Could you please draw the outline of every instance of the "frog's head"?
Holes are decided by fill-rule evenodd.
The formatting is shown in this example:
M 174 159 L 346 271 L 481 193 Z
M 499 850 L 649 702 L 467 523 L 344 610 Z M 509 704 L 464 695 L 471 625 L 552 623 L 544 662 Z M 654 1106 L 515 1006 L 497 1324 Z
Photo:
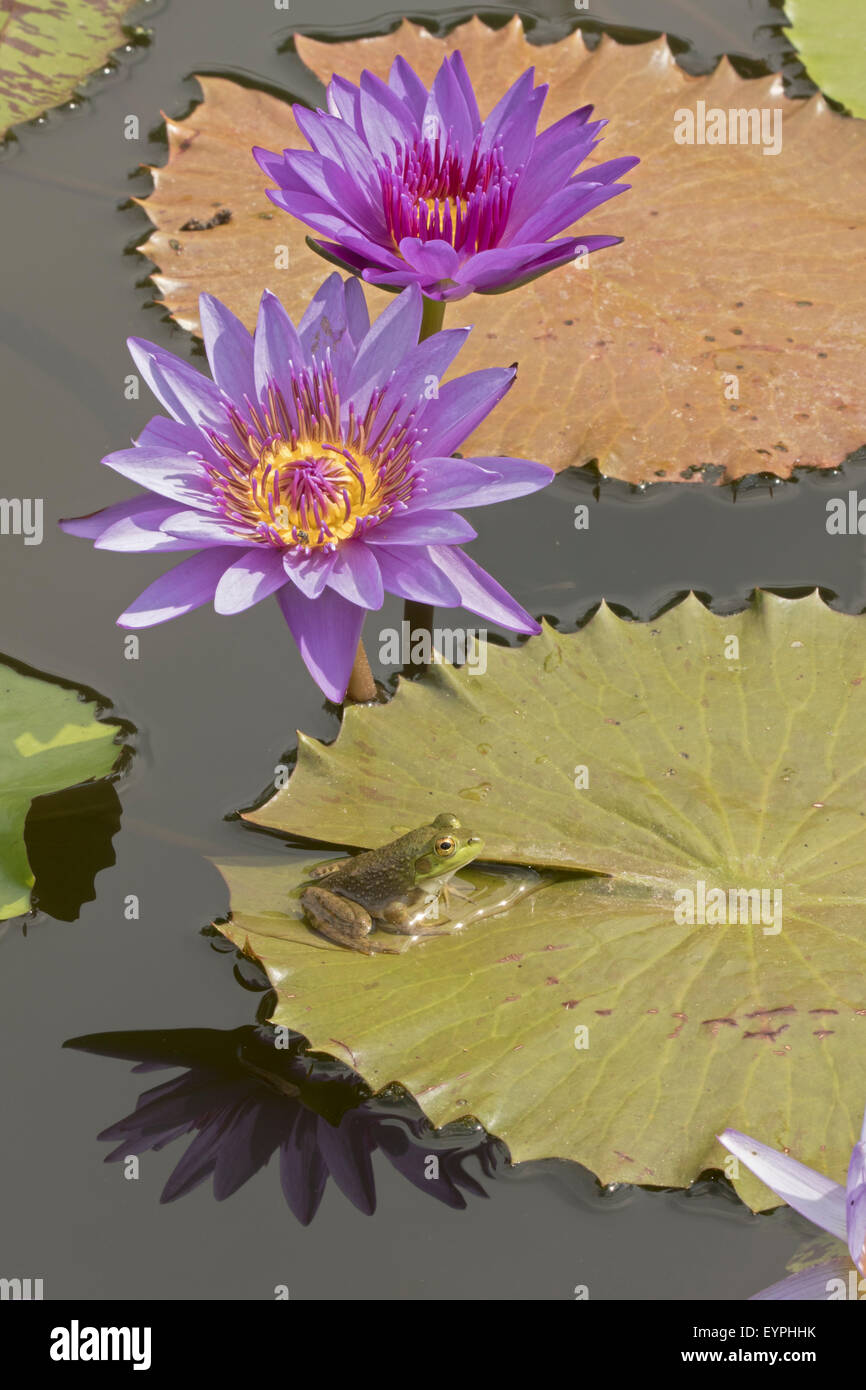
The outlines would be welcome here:
M 418 851 L 414 865 L 414 881 L 419 886 L 449 877 L 477 857 L 483 848 L 483 841 L 463 828 L 458 818 L 452 814 L 443 813 L 438 815 L 431 825 L 418 832 L 419 840 Z

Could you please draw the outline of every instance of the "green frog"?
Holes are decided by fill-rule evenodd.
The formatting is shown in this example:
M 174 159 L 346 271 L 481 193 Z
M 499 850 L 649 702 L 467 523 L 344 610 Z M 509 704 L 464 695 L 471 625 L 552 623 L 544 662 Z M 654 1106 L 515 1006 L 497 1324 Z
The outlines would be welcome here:
M 465 831 L 456 815 L 442 813 L 431 824 L 418 828 L 385 845 L 345 859 L 328 862 L 314 871 L 313 877 L 326 880 L 324 886 L 308 886 L 299 900 L 312 925 L 330 940 L 368 955 L 377 952 L 398 953 L 401 948 L 384 945 L 369 938 L 374 925 L 385 931 L 413 937 L 449 934 L 440 928 L 426 924 L 438 918 L 440 895 L 448 902 L 449 882 L 456 873 L 478 856 L 484 844 L 480 838 Z

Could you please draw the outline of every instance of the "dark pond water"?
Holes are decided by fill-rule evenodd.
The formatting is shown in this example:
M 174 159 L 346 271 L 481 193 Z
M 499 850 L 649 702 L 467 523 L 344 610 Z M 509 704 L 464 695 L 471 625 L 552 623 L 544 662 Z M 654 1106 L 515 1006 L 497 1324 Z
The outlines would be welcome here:
M 303 669 L 274 603 L 264 603 L 238 620 L 219 619 L 209 609 L 143 634 L 139 661 L 126 661 L 115 614 L 157 573 L 154 559 L 96 552 L 52 525 L 129 493 L 96 462 L 131 437 L 152 412 L 150 400 L 124 400 L 125 336 L 137 332 L 183 353 L 188 340 L 150 302 L 145 263 L 131 249 L 146 231 L 146 218 L 123 201 L 149 189 L 136 161 L 160 163 L 166 157 L 159 113 L 184 114 L 197 94 L 193 70 L 232 76 L 311 100 L 319 90 L 286 44 L 291 28 L 326 35 L 387 29 L 400 14 L 376 0 L 292 0 L 290 16 L 265 2 L 173 0 L 142 15 L 154 32 L 79 107 L 22 130 L 2 169 L 2 381 L 5 491 L 46 498 L 45 542 L 28 548 L 7 537 L 0 548 L 3 652 L 23 663 L 100 691 L 135 728 L 132 768 L 116 789 L 62 797 L 32 817 L 27 832 L 43 911 L 4 934 L 0 997 L 5 1057 L 0 1182 L 5 1193 L 1 1274 L 44 1278 L 46 1297 L 267 1299 L 282 1284 L 298 1299 L 569 1299 L 584 1284 L 594 1299 L 742 1298 L 777 1278 L 810 1229 L 786 1209 L 764 1219 L 750 1215 L 720 1183 L 703 1182 L 689 1194 L 599 1189 L 591 1175 L 572 1165 L 548 1161 L 510 1171 L 496 1144 L 465 1157 L 465 1172 L 480 1178 L 488 1198 L 468 1190 L 461 1210 L 446 1179 L 434 1193 L 405 1179 L 406 1153 L 413 1113 L 397 1101 L 370 1120 L 359 1145 L 373 1148 L 377 1212 L 364 1215 L 330 1182 L 312 1224 L 302 1225 L 286 1206 L 274 1162 L 217 1205 L 208 1182 L 169 1206 L 158 1199 L 185 1141 L 142 1156 L 139 1181 L 127 1181 L 96 1134 L 129 1113 L 141 1091 L 173 1073 L 132 1077 L 128 1063 L 61 1048 L 69 1038 L 121 1030 L 158 1034 L 115 1041 L 114 1050 L 134 1060 L 189 1061 L 235 1085 L 238 1053 L 256 1058 L 257 980 L 212 946 L 201 930 L 228 907 L 225 886 L 206 856 L 246 851 L 257 838 L 226 816 L 257 798 L 299 729 L 330 739 L 338 726 Z M 739 606 L 757 584 L 785 589 L 822 585 L 846 611 L 864 607 L 864 573 L 857 541 L 829 540 L 823 522 L 829 479 L 726 490 L 657 487 L 643 494 L 574 473 L 529 500 L 473 514 L 481 534 L 473 551 L 529 609 L 573 628 L 603 596 L 645 619 L 689 587 L 708 594 L 717 608 Z M 809 89 L 780 29 L 781 12 L 761 0 L 616 0 L 581 15 L 590 31 L 608 27 L 623 40 L 667 30 L 689 72 L 706 71 L 726 51 L 749 73 L 783 68 L 797 94 Z M 576 18 L 570 2 L 521 5 L 540 38 L 557 38 Z M 299 1215 L 309 1217 L 310 1198 L 301 1159 L 288 1179 Z M 122 137 L 125 115 L 137 112 L 149 137 L 133 148 Z M 570 515 L 580 499 L 593 508 L 591 528 L 576 539 Z M 467 12 L 428 0 L 417 15 L 455 20 Z M 350 1093 L 339 1080 L 320 1106 L 344 1106 Z M 122 904 L 129 893 L 141 898 L 140 920 L 126 921 Z M 369 1180 L 356 1179 L 359 1205 L 371 1205 Z M 483 13 L 506 18 L 515 7 L 493 4 Z M 856 486 L 859 465 L 850 464 L 844 485 Z M 287 1078 L 307 1071 L 289 1059 Z

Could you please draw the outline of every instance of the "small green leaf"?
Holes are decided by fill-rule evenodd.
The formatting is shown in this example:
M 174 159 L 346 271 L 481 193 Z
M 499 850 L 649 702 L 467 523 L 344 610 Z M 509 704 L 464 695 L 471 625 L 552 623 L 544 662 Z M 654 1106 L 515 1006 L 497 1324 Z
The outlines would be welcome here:
M 436 1124 L 470 1112 L 509 1144 L 514 1160 L 555 1156 L 579 1160 L 603 1179 L 680 1186 L 726 1161 L 715 1135 L 737 1127 L 843 1182 L 866 1096 L 866 619 L 833 612 L 816 595 L 795 601 L 761 593 L 743 613 L 719 618 L 692 596 L 650 624 L 625 621 L 604 608 L 576 635 L 546 631 L 516 650 L 489 646 L 486 674 L 436 665 L 426 680 L 402 684 L 390 705 L 349 708 L 334 745 L 300 739 L 298 766 L 288 786 L 246 819 L 266 828 L 344 844 L 377 845 L 447 809 L 485 840 L 484 858 L 548 870 L 544 884 L 504 914 L 410 947 L 403 955 L 368 958 L 327 942 L 306 926 L 291 895 L 312 863 L 222 867 L 232 889 L 232 921 L 220 929 L 262 961 L 280 998 L 274 1019 L 304 1032 L 313 1046 L 349 1060 L 374 1088 L 398 1079 L 413 1091 Z M 767 891 L 767 916 L 691 925 L 676 916 L 685 889 L 697 896 L 711 891 Z M 757 1209 L 779 1201 L 744 1171 L 734 1177 L 742 1196 Z
M 12 125 L 31 119 L 72 96 L 80 83 L 107 59 L 111 52 L 125 41 L 120 20 L 137 0 L 28 0 L 27 4 L 6 0 L 0 7 L 0 138 Z
M 117 726 L 98 720 L 95 704 L 82 701 L 77 692 L 20 672 L 0 661 L 0 921 L 28 911 L 33 877 L 27 859 L 23 835 L 25 818 L 34 798 L 110 774 L 121 754 L 115 742 Z
M 800 55 L 810 77 L 825 93 L 849 109 L 855 116 L 866 117 L 866 17 L 862 0 L 785 0 L 785 10 L 789 18 L 790 38 Z

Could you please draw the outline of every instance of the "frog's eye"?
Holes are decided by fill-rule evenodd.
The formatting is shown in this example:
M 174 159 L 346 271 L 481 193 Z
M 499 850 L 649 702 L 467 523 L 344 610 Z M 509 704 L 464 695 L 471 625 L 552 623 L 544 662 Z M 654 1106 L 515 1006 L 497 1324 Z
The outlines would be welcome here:
M 445 858 L 449 857 L 455 852 L 457 845 L 456 840 L 450 836 L 444 836 L 436 840 L 434 845 L 435 853 L 440 857 Z

